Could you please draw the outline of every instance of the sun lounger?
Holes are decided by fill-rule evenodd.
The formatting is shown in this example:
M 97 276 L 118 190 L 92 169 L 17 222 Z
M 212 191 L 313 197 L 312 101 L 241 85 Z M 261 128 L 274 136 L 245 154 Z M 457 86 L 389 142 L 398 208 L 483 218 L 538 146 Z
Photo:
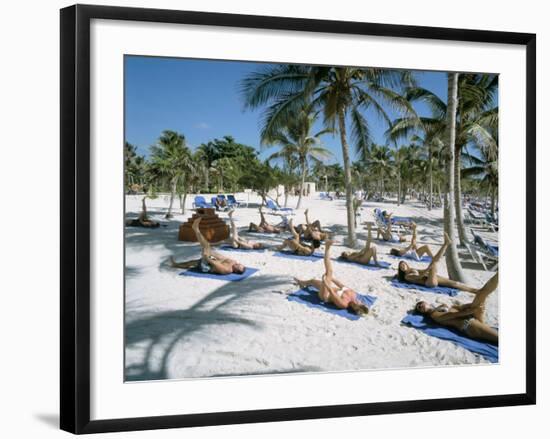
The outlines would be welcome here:
M 417 329 L 430 336 L 449 341 L 465 349 L 482 356 L 492 363 L 498 362 L 498 346 L 492 344 L 487 342 L 474 340 L 467 337 L 463 334 L 451 328 L 441 326 L 437 325 L 424 315 L 416 314 L 408 314 L 402 321 L 403 324 Z
M 453 297 L 458 294 L 458 290 L 453 288 L 440 286 L 434 287 L 428 287 L 410 283 L 400 282 L 396 279 L 392 279 L 390 283 L 393 287 L 398 288 L 411 290 L 415 290 L 437 294 L 442 294 L 447 295 Z
M 481 235 L 477 233 L 472 229 L 471 230 L 474 239 L 472 244 L 467 244 L 467 249 L 474 260 L 482 265 L 485 270 L 495 271 L 498 267 L 498 261 L 499 251 L 497 245 L 492 244 Z
M 195 196 L 193 204 L 193 208 L 213 208 L 214 206 L 213 204 L 207 203 L 204 197 L 202 196 Z
M 266 206 L 274 212 L 293 212 L 293 209 L 291 208 L 282 208 L 278 206 L 277 206 L 275 202 L 271 200 L 267 200 L 266 202 Z
M 304 289 L 301 289 L 287 296 L 287 300 L 291 302 L 295 302 L 303 304 L 311 308 L 313 308 L 354 321 L 360 319 L 360 316 L 351 312 L 346 309 L 340 309 L 330 303 L 322 302 L 318 296 L 318 292 L 313 288 L 308 288 Z M 375 302 L 377 298 L 372 296 L 357 294 L 358 299 L 370 308 Z
M 245 272 L 241 274 L 233 273 L 223 275 L 212 273 L 206 273 L 202 272 L 199 268 L 195 268 L 183 271 L 184 272 L 179 273 L 180 276 L 184 276 L 213 279 L 232 282 L 235 281 L 240 281 L 245 279 L 251 276 L 255 273 L 259 271 L 257 268 L 246 267 Z
M 227 202 L 230 207 L 240 207 L 240 203 L 236 200 L 234 195 L 227 195 Z

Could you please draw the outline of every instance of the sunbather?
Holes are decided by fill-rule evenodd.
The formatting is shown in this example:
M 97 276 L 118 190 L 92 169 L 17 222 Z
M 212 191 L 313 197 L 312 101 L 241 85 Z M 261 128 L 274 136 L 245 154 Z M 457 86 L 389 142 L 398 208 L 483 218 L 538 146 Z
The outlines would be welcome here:
M 353 262 L 364 265 L 368 265 L 371 259 L 373 259 L 375 266 L 381 266 L 378 262 L 377 254 L 377 250 L 376 246 L 372 244 L 372 233 L 371 224 L 368 224 L 368 234 L 367 241 L 364 248 L 358 252 L 342 252 L 340 258 Z
M 451 241 L 447 234 L 445 233 L 445 239 L 444 243 L 436 254 L 426 269 L 415 269 L 411 267 L 403 260 L 399 262 L 398 267 L 397 277 L 400 282 L 415 284 L 432 288 L 439 286 L 453 288 L 472 293 L 477 294 L 479 290 L 459 282 L 438 275 L 437 270 L 437 264 L 443 256 Z
M 233 248 L 248 249 L 260 249 L 264 246 L 260 243 L 249 241 L 239 236 L 237 228 L 233 219 L 234 210 L 230 210 L 228 214 L 230 220 L 231 230 L 231 244 Z
M 241 274 L 245 272 L 245 266 L 234 260 L 212 251 L 210 244 L 202 234 L 199 229 L 201 219 L 199 216 L 193 223 L 192 227 L 202 248 L 202 259 L 182 262 L 176 262 L 172 256 L 171 259 L 171 267 L 188 269 L 191 268 L 198 268 L 205 273 L 211 273 L 223 275 L 233 273 Z
M 428 304 L 427 302 L 421 301 L 416 304 L 415 310 L 420 313 L 428 316 L 437 323 L 443 326 L 449 326 L 462 332 L 471 338 L 485 340 L 498 345 L 498 332 L 484 322 L 485 302 L 489 294 L 493 292 L 498 286 L 498 272 L 477 292 L 475 299 L 470 303 L 448 307 L 444 305 L 434 306 Z
M 325 253 L 324 257 L 325 273 L 320 280 L 316 279 L 302 280 L 295 278 L 296 283 L 302 288 L 306 288 L 311 286 L 317 289 L 319 298 L 323 301 L 334 304 L 337 308 L 344 309 L 348 309 L 358 315 L 366 315 L 369 311 L 368 307 L 358 300 L 356 292 L 350 288 L 346 287 L 338 280 L 333 277 L 333 271 L 332 262 L 330 258 L 330 248 L 333 242 L 329 240 L 325 243 Z
M 157 222 L 153 221 L 148 218 L 147 213 L 145 198 L 142 198 L 142 209 L 138 218 L 136 219 L 130 219 L 125 222 L 126 226 L 138 227 L 153 228 L 157 228 L 161 225 Z
M 378 226 L 377 233 L 377 239 L 379 239 L 381 234 L 384 241 L 397 242 L 405 242 L 405 237 L 401 234 L 396 233 L 392 231 L 392 224 L 391 217 L 393 213 L 388 214 L 384 211 L 383 215 L 385 219 L 385 227 Z
M 330 235 L 326 232 L 322 231 L 320 220 L 316 220 L 312 223 L 310 223 L 309 218 L 309 209 L 306 209 L 304 213 L 305 215 L 306 223 L 305 225 L 301 224 L 302 225 L 298 226 L 302 228 L 301 232 L 297 230 L 297 232 L 302 234 L 302 239 L 307 240 L 314 240 L 321 241 L 327 239 Z
M 269 224 L 265 219 L 262 208 L 260 205 L 259 211 L 261 219 L 260 223 L 257 225 L 251 222 L 249 226 L 249 231 L 253 232 L 266 233 L 279 233 L 283 230 L 275 226 Z
M 318 248 L 321 244 L 319 240 L 313 240 L 311 245 L 304 243 L 300 241 L 300 237 L 293 226 L 293 221 L 294 220 L 290 219 L 288 228 L 292 234 L 293 238 L 285 239 L 280 246 L 275 247 L 275 250 L 281 251 L 285 249 L 285 248 L 289 248 L 294 254 L 302 256 L 309 256 L 313 254 L 316 248 Z
M 405 256 L 418 261 L 423 257 L 421 256 L 427 255 L 433 258 L 433 255 L 429 247 L 425 245 L 418 247 L 417 244 L 417 238 L 416 223 L 411 223 L 412 232 L 412 236 L 410 245 L 406 247 L 401 249 L 393 248 L 389 251 L 391 255 L 405 257 Z

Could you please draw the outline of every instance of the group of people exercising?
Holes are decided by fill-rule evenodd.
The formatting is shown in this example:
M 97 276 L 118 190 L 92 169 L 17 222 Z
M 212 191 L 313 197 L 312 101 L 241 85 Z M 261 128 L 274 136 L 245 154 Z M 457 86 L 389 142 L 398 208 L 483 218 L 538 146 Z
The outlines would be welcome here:
M 470 338 L 485 340 L 498 345 L 498 332 L 484 322 L 485 302 L 490 293 L 496 289 L 498 284 L 498 272 L 481 288 L 474 288 L 439 275 L 437 266 L 451 242 L 448 235 L 444 234 L 444 243 L 434 256 L 427 245 L 418 246 L 416 224 L 412 223 L 412 235 L 410 244 L 403 248 L 392 248 L 389 254 L 400 257 L 406 257 L 418 261 L 425 255 L 432 257 L 429 265 L 424 269 L 413 268 L 404 259 L 399 262 L 396 277 L 401 282 L 432 288 L 439 286 L 455 288 L 475 295 L 473 302 L 448 307 L 443 305 L 434 306 L 420 300 L 415 307 L 415 311 L 429 317 L 436 323 L 459 330 Z M 369 311 L 368 307 L 358 299 L 357 293 L 335 278 L 330 253 L 333 243 L 328 232 L 323 230 L 319 221 L 310 222 L 308 209 L 305 213 L 306 223 L 294 227 L 292 219 L 283 219 L 282 223 L 275 226 L 268 224 L 260 207 L 260 224 L 249 223 L 250 232 L 278 234 L 288 230 L 293 235 L 272 249 L 279 251 L 288 250 L 300 256 L 310 256 L 325 241 L 324 266 L 325 272 L 321 279 L 294 279 L 300 288 L 313 287 L 317 290 L 320 299 L 341 309 L 346 309 L 358 315 L 366 315 Z M 244 265 L 219 253 L 213 251 L 210 244 L 202 234 L 199 228 L 201 218 L 197 218 L 193 224 L 193 229 L 201 246 L 201 258 L 196 260 L 177 262 L 171 257 L 171 265 L 176 268 L 197 268 L 204 272 L 223 275 L 231 273 L 243 274 L 246 269 Z M 377 248 L 372 242 L 372 229 L 369 223 L 367 242 L 362 250 L 355 252 L 342 252 L 340 259 L 366 265 L 373 262 L 375 266 L 380 266 L 377 255 Z M 234 210 L 228 213 L 231 229 L 230 243 L 233 248 L 248 250 L 264 248 L 263 244 L 244 239 L 239 234 L 233 218 Z

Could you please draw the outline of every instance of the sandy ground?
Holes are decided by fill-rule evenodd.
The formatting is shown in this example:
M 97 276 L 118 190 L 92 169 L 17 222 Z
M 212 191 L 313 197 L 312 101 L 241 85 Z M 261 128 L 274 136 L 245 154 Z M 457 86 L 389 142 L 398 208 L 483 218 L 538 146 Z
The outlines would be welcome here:
M 321 277 L 324 271 L 322 260 L 312 262 L 274 257 L 271 251 L 257 253 L 231 252 L 230 256 L 249 266 L 258 268 L 259 272 L 241 283 L 179 276 L 180 270 L 170 268 L 166 261 L 171 254 L 178 260 L 198 258 L 201 253 L 198 244 L 177 241 L 178 225 L 193 213 L 190 209 L 182 216 L 178 209 L 172 221 L 163 219 L 168 205 L 168 196 L 161 196 L 147 202 L 150 216 L 164 225 L 156 230 L 126 227 L 126 380 L 144 380 L 282 373 L 416 367 L 486 363 L 486 359 L 445 341 L 427 336 L 415 329 L 400 325 L 401 320 L 419 299 L 448 304 L 471 301 L 474 296 L 462 292 L 452 297 L 392 288 L 388 280 L 395 274 L 398 260 L 387 256 L 391 245 L 377 240 L 379 258 L 392 263 L 391 269 L 378 271 L 363 269 L 350 264 L 335 263 L 335 275 L 352 289 L 378 298 L 369 315 L 355 322 L 287 300 L 286 295 L 298 289 L 292 282 L 293 277 Z M 368 203 L 361 208 L 361 221 L 373 221 L 373 208 L 380 207 L 401 216 L 410 216 L 417 222 L 419 242 L 431 245 L 434 254 L 442 240 L 442 209 L 430 211 L 412 202 L 399 206 L 394 203 Z M 303 207 L 297 213 L 295 223 L 304 222 L 303 210 L 309 206 L 311 219 L 319 219 L 323 226 L 334 231 L 333 257 L 347 249 L 343 244 L 345 233 L 345 204 L 343 200 L 325 201 L 314 196 L 304 199 Z M 238 209 L 234 216 L 239 229 L 245 230 L 250 221 L 258 222 L 257 198 L 251 197 L 252 204 Z M 481 286 L 492 274 L 473 264 L 466 264 L 470 285 Z M 498 291 L 491 295 L 487 304 L 487 323 L 498 327 Z M 136 218 L 140 208 L 140 196 L 128 196 L 126 200 L 127 218 Z M 242 231 L 243 236 L 269 244 L 281 242 L 282 237 L 250 235 Z M 357 231 L 362 245 L 366 238 L 366 231 L 362 227 Z M 280 221 L 278 217 L 269 214 L 268 220 L 274 224 Z M 445 274 L 445 262 L 440 262 L 441 274 Z M 227 220 L 227 213 L 219 213 L 220 217 Z M 289 206 L 295 205 L 296 200 L 291 198 Z M 236 198 L 246 199 L 247 195 L 242 194 Z M 192 196 L 186 204 L 191 207 Z M 410 262 L 413 266 L 426 264 Z

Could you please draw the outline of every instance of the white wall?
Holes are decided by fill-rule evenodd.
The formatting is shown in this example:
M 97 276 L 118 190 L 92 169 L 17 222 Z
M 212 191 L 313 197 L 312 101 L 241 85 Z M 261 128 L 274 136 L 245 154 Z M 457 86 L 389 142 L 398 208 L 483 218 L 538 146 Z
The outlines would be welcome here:
M 3 210 L 0 216 L 2 281 L 0 307 L 1 351 L 0 372 L 1 432 L 4 437 L 59 437 L 64 435 L 55 428 L 58 408 L 58 163 L 58 38 L 58 9 L 71 3 L 57 0 L 45 2 L 29 0 L 18 2 L 4 2 L 0 22 L 2 61 L 0 71 L 0 108 L 2 125 L 0 171 Z M 391 2 L 360 2 L 352 0 L 310 1 L 283 0 L 264 2 L 239 0 L 139 1 L 86 0 L 90 3 L 318 18 L 531 32 L 538 33 L 538 114 L 539 224 L 550 215 L 550 209 L 543 204 L 550 177 L 541 173 L 547 158 L 541 147 L 549 142 L 541 127 L 550 114 L 541 104 L 550 99 L 547 80 L 550 31 L 547 25 L 548 14 L 542 1 L 507 2 L 470 0 L 456 2 L 395 0 Z M 182 431 L 127 433 L 116 436 L 163 438 L 174 437 L 202 438 L 231 437 L 249 438 L 315 436 L 325 438 L 344 435 L 360 435 L 366 437 L 424 437 L 427 429 L 450 438 L 479 437 L 522 436 L 527 431 L 542 430 L 549 423 L 544 417 L 550 410 L 548 379 L 543 372 L 539 377 L 539 404 L 535 407 L 507 408 L 315 421 L 207 428 Z M 539 371 L 548 370 L 548 322 L 539 318 Z M 548 302 L 544 295 L 543 286 L 539 281 L 538 309 L 541 317 Z M 550 244 L 539 231 L 539 249 Z M 539 252 L 539 274 L 544 266 L 543 255 Z M 23 203 L 24 194 L 35 194 Z

